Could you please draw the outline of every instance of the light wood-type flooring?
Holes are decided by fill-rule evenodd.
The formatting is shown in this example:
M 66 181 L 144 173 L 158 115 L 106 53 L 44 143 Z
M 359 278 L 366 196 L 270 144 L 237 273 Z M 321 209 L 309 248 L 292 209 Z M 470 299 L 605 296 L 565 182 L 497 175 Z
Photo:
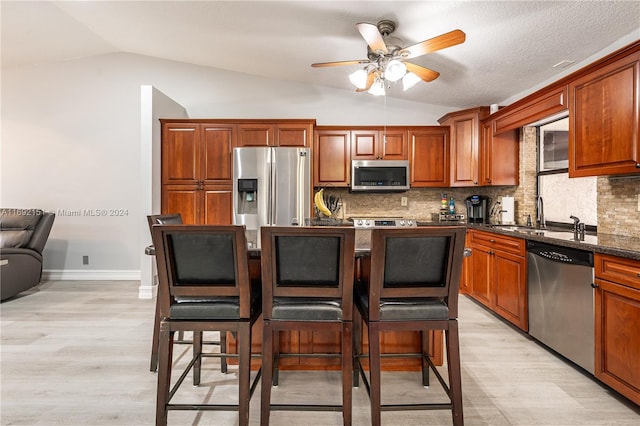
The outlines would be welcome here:
M 5 425 L 152 425 L 155 417 L 156 374 L 148 371 L 154 301 L 137 299 L 138 282 L 59 281 L 43 283 L 35 289 L 1 304 L 1 391 L 0 424 Z M 465 425 L 640 425 L 640 409 L 499 319 L 465 297 L 460 298 L 460 332 Z M 273 401 L 338 402 L 340 397 L 338 372 L 283 372 L 280 376 L 280 386 L 273 390 Z M 237 394 L 235 366 L 226 376 L 220 373 L 217 358 L 207 358 L 204 363 L 201 387 L 194 388 L 188 378 L 174 400 L 198 402 L 219 397 L 233 401 Z M 418 373 L 383 373 L 383 402 L 407 402 L 425 395 L 436 399 L 442 393 L 435 378 L 427 391 L 420 385 Z M 383 412 L 383 425 L 450 425 L 451 419 L 449 411 Z M 168 413 L 171 425 L 237 425 L 237 414 L 233 412 L 172 412 Z M 272 412 L 271 425 L 342 425 L 340 413 Z M 369 425 L 369 407 L 365 389 L 354 388 L 354 425 Z M 251 424 L 259 424 L 259 386 L 251 401 Z M 187 345 L 177 345 L 175 365 L 183 365 L 190 352 Z

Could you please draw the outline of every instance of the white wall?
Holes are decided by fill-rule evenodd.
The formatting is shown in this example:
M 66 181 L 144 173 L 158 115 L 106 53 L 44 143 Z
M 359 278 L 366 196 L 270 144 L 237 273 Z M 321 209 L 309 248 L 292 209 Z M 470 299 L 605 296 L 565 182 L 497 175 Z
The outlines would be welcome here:
M 183 106 L 192 118 L 316 118 L 319 125 L 413 124 L 418 125 L 437 125 L 437 118 L 449 112 L 451 108 L 387 99 L 357 93 L 273 80 L 130 54 L 119 53 L 52 64 L 2 70 L 2 93 L 0 167 L 0 207 L 37 207 L 58 213 L 44 256 L 44 268 L 66 278 L 139 279 L 141 266 L 141 251 L 148 242 L 142 229 L 148 209 L 144 203 L 148 196 L 140 176 L 143 163 L 141 156 L 141 86 L 154 86 L 173 102 Z M 90 216 L 104 212 L 122 212 L 123 216 Z M 82 265 L 82 255 L 89 255 L 89 265 Z

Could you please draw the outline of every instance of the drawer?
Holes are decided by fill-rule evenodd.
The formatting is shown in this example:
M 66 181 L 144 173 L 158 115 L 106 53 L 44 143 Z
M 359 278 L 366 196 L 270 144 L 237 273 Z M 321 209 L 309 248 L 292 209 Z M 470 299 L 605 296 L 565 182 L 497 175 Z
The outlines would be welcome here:
M 601 279 L 635 288 L 640 290 L 640 261 L 595 253 L 594 259 L 595 276 Z
M 501 235 L 496 233 L 473 230 L 470 230 L 470 244 L 478 244 L 508 252 L 520 256 L 525 256 L 526 248 L 526 244 L 525 239 Z

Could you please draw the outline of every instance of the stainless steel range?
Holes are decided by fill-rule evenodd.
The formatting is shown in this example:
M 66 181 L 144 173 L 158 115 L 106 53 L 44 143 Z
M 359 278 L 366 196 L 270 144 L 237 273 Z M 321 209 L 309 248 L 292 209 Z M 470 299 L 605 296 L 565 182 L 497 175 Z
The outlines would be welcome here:
M 354 226 L 357 229 L 390 228 L 388 227 L 404 228 L 417 227 L 416 220 L 394 217 L 388 218 L 364 217 L 356 218 L 352 218 Z
M 417 227 L 417 224 L 415 220 L 398 217 L 356 217 L 351 219 L 356 232 L 356 250 L 369 250 L 371 242 L 371 230 L 377 228 L 410 228 Z

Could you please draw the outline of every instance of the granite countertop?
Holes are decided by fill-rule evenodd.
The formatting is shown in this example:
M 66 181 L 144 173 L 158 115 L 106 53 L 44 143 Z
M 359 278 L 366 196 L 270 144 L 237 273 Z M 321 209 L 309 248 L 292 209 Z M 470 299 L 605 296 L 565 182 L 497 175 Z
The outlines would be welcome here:
M 571 230 L 552 229 L 542 230 L 520 226 L 518 230 L 513 230 L 507 225 L 466 224 L 467 228 L 480 230 L 508 236 L 521 238 L 529 240 L 589 251 L 596 253 L 612 255 L 636 260 L 640 260 L 640 239 L 621 235 L 604 234 L 600 233 L 594 234 L 587 233 L 583 241 L 577 240 Z M 441 225 L 445 223 L 426 221 L 418 221 L 418 226 L 426 226 Z

